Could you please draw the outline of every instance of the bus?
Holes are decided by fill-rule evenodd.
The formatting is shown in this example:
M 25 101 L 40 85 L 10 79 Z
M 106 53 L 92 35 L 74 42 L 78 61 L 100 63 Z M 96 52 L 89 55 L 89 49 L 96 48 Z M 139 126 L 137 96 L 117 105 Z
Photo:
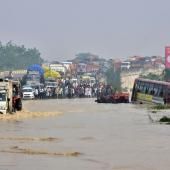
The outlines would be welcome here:
M 146 79 L 140 78 L 136 78 L 138 79 L 135 79 L 133 88 L 132 93 L 131 101 L 133 102 L 137 102 L 138 101 L 142 103 L 145 102 L 149 103 L 164 104 L 170 104 L 170 82 L 159 81 Z

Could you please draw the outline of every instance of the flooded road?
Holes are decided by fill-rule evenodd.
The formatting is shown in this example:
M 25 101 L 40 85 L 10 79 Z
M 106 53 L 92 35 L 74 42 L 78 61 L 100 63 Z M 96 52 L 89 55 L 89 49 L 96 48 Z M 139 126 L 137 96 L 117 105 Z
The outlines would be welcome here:
M 24 101 L 24 107 L 33 112 L 54 112 L 58 111 L 64 113 L 58 116 L 33 118 L 15 121 L 2 121 L 0 124 L 0 170 L 48 170 L 105 170 L 168 170 L 170 166 L 170 126 L 151 122 L 148 117 L 148 113 L 147 108 L 130 104 L 98 104 L 94 102 L 94 99 L 70 99 L 54 100 Z

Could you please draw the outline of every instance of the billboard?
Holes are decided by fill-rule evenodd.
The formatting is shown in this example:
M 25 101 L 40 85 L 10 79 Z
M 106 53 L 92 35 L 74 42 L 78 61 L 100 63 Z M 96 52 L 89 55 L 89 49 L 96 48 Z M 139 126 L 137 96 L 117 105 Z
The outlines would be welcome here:
M 86 73 L 87 71 L 87 64 L 83 63 L 79 63 L 77 66 L 77 73 Z
M 170 46 L 166 46 L 165 49 L 165 67 L 166 69 L 170 69 Z

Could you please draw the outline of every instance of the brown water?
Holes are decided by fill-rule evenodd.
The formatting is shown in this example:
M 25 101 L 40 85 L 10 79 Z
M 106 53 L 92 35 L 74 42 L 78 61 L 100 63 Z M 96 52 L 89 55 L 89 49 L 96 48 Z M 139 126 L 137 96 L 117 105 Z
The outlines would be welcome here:
M 55 169 L 62 170 L 170 170 L 170 126 L 151 122 L 148 117 L 148 113 L 147 108 L 130 104 L 98 104 L 94 102 L 94 99 L 75 99 L 71 100 L 67 99 L 61 100 L 26 101 L 24 101 L 24 107 L 34 112 L 64 112 L 59 116 L 32 118 L 14 121 L 1 121 L 0 126 L 0 170 L 57 170 Z

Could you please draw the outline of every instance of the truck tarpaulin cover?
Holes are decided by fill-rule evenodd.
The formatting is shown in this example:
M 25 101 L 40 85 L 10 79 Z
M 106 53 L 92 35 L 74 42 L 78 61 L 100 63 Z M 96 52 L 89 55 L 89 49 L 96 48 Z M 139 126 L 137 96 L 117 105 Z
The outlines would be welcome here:
M 170 46 L 166 46 L 168 47 L 165 47 L 165 68 L 166 68 L 170 69 Z
M 29 66 L 27 70 L 28 71 L 38 71 L 40 75 L 43 75 L 44 74 L 44 70 L 43 69 L 40 65 L 36 64 L 32 64 L 34 65 Z

